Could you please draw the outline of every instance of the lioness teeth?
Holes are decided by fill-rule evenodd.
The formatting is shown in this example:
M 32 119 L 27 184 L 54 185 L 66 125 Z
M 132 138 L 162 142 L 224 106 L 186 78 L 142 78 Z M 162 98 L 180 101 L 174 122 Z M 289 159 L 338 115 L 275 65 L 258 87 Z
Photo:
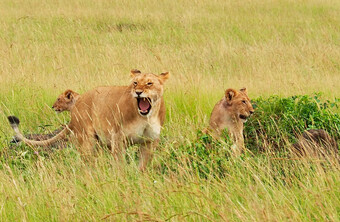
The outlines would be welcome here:
M 143 101 L 145 101 L 145 97 L 144 96 Z

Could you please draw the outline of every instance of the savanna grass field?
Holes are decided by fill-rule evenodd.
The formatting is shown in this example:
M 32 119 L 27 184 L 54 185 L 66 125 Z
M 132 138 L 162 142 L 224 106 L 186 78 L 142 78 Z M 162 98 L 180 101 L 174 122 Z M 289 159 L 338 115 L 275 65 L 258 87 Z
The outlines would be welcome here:
M 303 129 L 325 128 L 339 143 L 340 113 L 340 1 L 332 0 L 289 1 L 269 0 L 199 0 L 191 1 L 169 0 L 116 1 L 64 0 L 0 0 L 0 221 L 305 221 L 340 221 L 340 167 L 338 161 L 319 158 L 294 158 L 289 149 Z M 57 114 L 50 108 L 58 95 L 68 88 L 81 94 L 99 85 L 126 85 L 131 83 L 129 74 L 131 69 L 139 69 L 143 72 L 159 73 L 169 71 L 171 76 L 165 84 L 164 96 L 167 109 L 166 121 L 161 133 L 161 143 L 145 173 L 138 172 L 138 146 L 127 147 L 126 163 L 122 165 L 116 162 L 110 153 L 99 147 L 94 163 L 86 163 L 71 142 L 65 149 L 45 148 L 33 148 L 22 144 L 14 145 L 9 143 L 14 133 L 7 120 L 7 115 L 15 115 L 21 119 L 20 129 L 25 133 L 47 133 L 69 122 L 69 113 Z M 245 124 L 245 143 L 248 150 L 238 158 L 230 155 L 230 144 L 211 141 L 199 131 L 207 127 L 212 107 L 223 97 L 225 89 L 246 87 L 255 107 L 255 113 Z

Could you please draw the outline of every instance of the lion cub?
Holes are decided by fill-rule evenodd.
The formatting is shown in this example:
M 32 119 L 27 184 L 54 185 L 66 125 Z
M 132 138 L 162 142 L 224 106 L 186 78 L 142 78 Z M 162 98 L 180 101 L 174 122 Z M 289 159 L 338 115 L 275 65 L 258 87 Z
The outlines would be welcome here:
M 58 96 L 57 100 L 55 102 L 52 107 L 55 111 L 59 113 L 65 111 L 71 111 L 76 101 L 79 99 L 80 95 L 76 92 L 72 91 L 73 90 L 68 89 Z
M 232 147 L 233 151 L 238 155 L 243 151 L 244 147 L 244 142 L 243 131 L 244 125 L 243 125 L 254 111 L 250 100 L 247 94 L 246 88 L 243 88 L 239 91 L 230 88 L 225 91 L 225 95 L 215 106 L 211 114 L 208 131 L 212 133 L 215 138 L 220 138 L 224 129 L 228 129 L 228 133 L 231 137 L 234 144 Z

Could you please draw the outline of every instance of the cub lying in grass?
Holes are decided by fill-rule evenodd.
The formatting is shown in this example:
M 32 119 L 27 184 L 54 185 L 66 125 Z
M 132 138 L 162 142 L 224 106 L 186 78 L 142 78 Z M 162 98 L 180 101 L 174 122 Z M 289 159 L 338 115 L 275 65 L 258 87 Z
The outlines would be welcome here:
M 74 106 L 75 103 L 80 96 L 79 94 L 69 89 L 59 95 L 56 100 L 52 107 L 56 112 L 60 113 L 66 111 L 71 111 Z M 58 129 L 48 134 L 28 134 L 24 136 L 27 138 L 33 140 L 40 141 L 49 139 L 53 137 L 57 134 L 61 132 L 62 129 Z M 10 143 L 17 143 L 22 142 L 20 138 L 16 136 L 14 136 L 14 137 Z M 59 148 L 59 143 L 58 146 Z
M 306 130 L 300 137 L 299 135 L 299 139 L 297 143 L 293 144 L 293 151 L 296 155 L 300 157 L 305 156 L 320 158 L 320 157 L 333 156 L 337 156 L 338 152 L 338 145 L 337 143 L 325 130 L 321 129 L 313 129 L 309 130 Z
M 224 129 L 228 129 L 228 133 L 232 140 L 234 144 L 232 148 L 235 154 L 238 155 L 244 150 L 244 139 L 243 134 L 244 124 L 250 116 L 254 111 L 250 100 L 247 94 L 246 88 L 243 88 L 238 91 L 234 89 L 228 89 L 225 91 L 225 95 L 215 106 L 211 114 L 209 125 L 209 127 L 207 131 L 211 133 L 214 138 L 220 138 Z

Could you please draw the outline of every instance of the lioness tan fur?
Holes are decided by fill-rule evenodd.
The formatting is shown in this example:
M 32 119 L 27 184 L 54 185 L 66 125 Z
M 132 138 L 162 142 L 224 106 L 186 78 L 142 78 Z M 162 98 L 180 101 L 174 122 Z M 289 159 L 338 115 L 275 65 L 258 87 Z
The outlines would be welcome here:
M 234 89 L 228 89 L 225 91 L 225 95 L 214 107 L 210 118 L 208 131 L 210 131 L 215 138 L 220 138 L 224 129 L 227 129 L 234 143 L 232 147 L 234 152 L 237 154 L 241 153 L 244 149 L 244 141 L 243 132 L 244 124 L 249 116 L 254 112 L 251 102 L 247 94 L 246 88 L 243 88 L 238 91 Z
M 165 119 L 165 107 L 163 97 L 163 83 L 170 77 L 168 72 L 159 75 L 151 74 L 143 74 L 138 70 L 131 70 L 132 82 L 129 86 L 116 86 L 98 87 L 83 94 L 76 102 L 71 112 L 71 119 L 69 125 L 53 138 L 43 141 L 36 141 L 28 140 L 22 136 L 18 128 L 18 119 L 9 118 L 11 125 L 17 134 L 26 144 L 31 145 L 46 146 L 51 144 L 58 140 L 62 139 L 71 131 L 73 136 L 78 142 L 80 151 L 85 155 L 91 155 L 97 138 L 102 142 L 110 146 L 118 159 L 122 157 L 123 149 L 124 145 L 128 142 L 141 144 L 140 153 L 140 161 L 139 166 L 140 170 L 144 170 L 147 164 L 152 159 L 152 151 L 159 141 L 160 131 Z
M 74 106 L 75 102 L 77 101 L 80 96 L 77 92 L 72 91 L 72 90 L 69 89 L 60 94 L 55 102 L 52 107 L 56 112 L 71 111 L 71 110 Z

